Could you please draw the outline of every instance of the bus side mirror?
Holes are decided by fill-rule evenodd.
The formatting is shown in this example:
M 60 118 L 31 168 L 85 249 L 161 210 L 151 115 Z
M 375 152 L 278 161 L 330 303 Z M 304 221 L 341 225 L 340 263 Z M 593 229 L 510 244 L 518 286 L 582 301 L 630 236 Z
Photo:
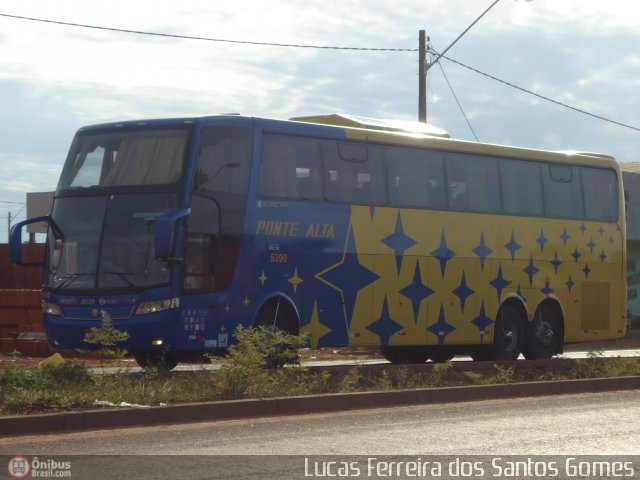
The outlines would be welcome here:
M 173 234 L 175 222 L 190 215 L 190 208 L 179 210 L 166 213 L 156 219 L 155 234 L 155 257 L 158 262 L 167 262 L 170 256 L 172 234 Z
M 41 266 L 43 262 L 22 262 L 22 230 L 24 226 L 35 223 L 44 222 L 51 224 L 51 216 L 41 216 L 22 221 L 15 224 L 11 227 L 10 234 L 10 250 L 11 260 L 15 265 L 30 266 Z

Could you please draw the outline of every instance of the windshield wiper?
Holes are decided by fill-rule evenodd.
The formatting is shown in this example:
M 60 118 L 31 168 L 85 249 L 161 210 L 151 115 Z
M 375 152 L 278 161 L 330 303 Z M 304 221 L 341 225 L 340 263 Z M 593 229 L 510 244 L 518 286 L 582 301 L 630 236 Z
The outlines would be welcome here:
M 95 274 L 89 273 L 66 273 L 68 274 L 64 274 L 60 275 L 60 277 L 65 276 L 66 278 L 58 285 L 53 288 L 56 290 L 61 289 L 65 287 L 71 283 L 73 279 L 74 280 L 80 276 L 92 276 Z
M 107 274 L 116 275 L 123 280 L 129 285 L 127 286 L 136 287 L 138 286 L 132 282 L 129 278 L 126 277 L 131 276 L 135 276 L 135 274 L 130 272 L 126 272 L 110 271 L 103 270 L 102 272 L 103 274 Z

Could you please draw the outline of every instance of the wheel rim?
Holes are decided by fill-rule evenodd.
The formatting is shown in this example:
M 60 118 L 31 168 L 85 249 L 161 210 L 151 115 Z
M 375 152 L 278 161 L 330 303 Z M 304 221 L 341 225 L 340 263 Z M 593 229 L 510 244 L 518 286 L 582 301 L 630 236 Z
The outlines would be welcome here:
M 502 343 L 504 350 L 510 352 L 514 351 L 517 345 L 518 340 L 518 336 L 515 323 L 513 319 L 508 319 L 502 322 Z
M 553 342 L 555 337 L 555 333 L 552 322 L 543 319 L 539 323 L 536 328 L 536 332 L 535 334 L 537 339 L 540 344 L 546 347 L 550 346 Z

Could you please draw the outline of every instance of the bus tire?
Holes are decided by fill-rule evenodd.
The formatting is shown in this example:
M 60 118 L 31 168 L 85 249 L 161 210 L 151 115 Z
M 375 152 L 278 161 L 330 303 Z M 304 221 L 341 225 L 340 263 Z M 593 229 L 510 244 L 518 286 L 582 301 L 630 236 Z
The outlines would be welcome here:
M 273 332 L 282 332 L 292 335 L 299 335 L 299 325 L 295 311 L 292 305 L 286 300 L 281 297 L 278 297 L 269 301 L 263 306 L 258 314 L 254 323 L 255 328 L 265 328 Z M 266 358 L 266 366 L 270 368 L 278 368 L 290 363 L 298 363 L 298 351 L 293 351 L 291 347 L 286 345 L 276 345 L 276 352 Z
M 426 362 L 429 357 L 429 351 L 427 347 L 419 346 L 397 346 L 381 345 L 380 350 L 384 358 L 393 364 L 421 364 Z
M 139 366 L 144 369 L 153 368 L 157 368 L 167 370 L 171 370 L 177 366 L 179 362 L 176 353 L 171 350 L 165 350 L 163 351 L 153 351 L 139 352 L 134 354 L 134 357 Z
M 495 360 L 516 360 L 522 351 L 524 340 L 524 320 L 520 310 L 510 303 L 505 303 L 500 308 L 496 316 L 493 351 Z
M 539 305 L 532 321 L 528 322 L 523 352 L 525 358 L 534 360 L 549 359 L 555 354 L 559 352 L 563 338 L 561 322 L 553 306 L 546 302 Z

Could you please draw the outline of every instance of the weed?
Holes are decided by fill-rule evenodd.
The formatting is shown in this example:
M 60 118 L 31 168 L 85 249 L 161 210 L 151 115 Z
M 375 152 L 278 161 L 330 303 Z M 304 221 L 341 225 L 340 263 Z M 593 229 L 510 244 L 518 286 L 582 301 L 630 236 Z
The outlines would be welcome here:
M 464 373 L 464 377 L 469 380 L 472 384 L 477 385 L 483 385 L 487 383 L 487 382 L 482 375 L 476 372 L 470 371 L 465 371 Z
M 113 327 L 113 323 L 110 315 L 104 310 L 100 310 L 101 322 L 101 326 L 90 328 L 85 342 L 99 346 L 98 350 L 101 360 L 101 366 L 104 372 L 104 359 L 120 358 L 124 357 L 127 353 L 126 349 L 117 348 L 117 345 L 125 341 L 129 338 L 129 333 Z
M 441 381 L 443 376 L 449 372 L 453 366 L 452 362 L 450 360 L 448 361 L 434 364 L 432 370 L 432 374 L 430 379 L 434 384 L 438 385 Z
M 494 364 L 494 368 L 497 370 L 497 374 L 494 377 L 494 383 L 505 384 L 512 383 L 514 379 L 515 369 L 513 366 L 503 366 L 499 364 Z
M 385 368 L 380 376 L 375 383 L 376 385 L 376 389 L 379 390 L 390 390 L 393 388 L 393 384 L 388 371 Z
M 421 388 L 425 387 L 428 382 L 428 378 L 425 378 L 423 374 L 419 374 L 413 373 L 406 367 L 401 367 L 396 373 L 396 382 L 397 388 L 402 389 L 414 389 Z
M 215 374 L 220 395 L 224 398 L 238 398 L 271 396 L 281 391 L 284 386 L 290 383 L 291 372 L 301 367 L 285 369 L 271 369 L 267 367 L 281 366 L 287 363 L 297 363 L 297 350 L 303 346 L 306 340 L 303 336 L 292 335 L 282 331 L 273 330 L 266 327 L 261 327 L 254 329 L 246 329 L 241 326 L 234 332 L 238 342 L 230 348 L 227 356 L 223 360 L 220 368 Z
M 598 378 L 606 376 L 607 368 L 607 362 L 602 352 L 600 351 L 592 351 L 587 354 L 587 359 L 580 359 L 576 361 L 576 365 L 574 369 L 574 374 L 576 378 Z
M 348 393 L 358 391 L 362 380 L 362 375 L 359 367 L 355 367 L 350 369 L 342 379 L 338 388 L 339 391 L 343 393 Z

